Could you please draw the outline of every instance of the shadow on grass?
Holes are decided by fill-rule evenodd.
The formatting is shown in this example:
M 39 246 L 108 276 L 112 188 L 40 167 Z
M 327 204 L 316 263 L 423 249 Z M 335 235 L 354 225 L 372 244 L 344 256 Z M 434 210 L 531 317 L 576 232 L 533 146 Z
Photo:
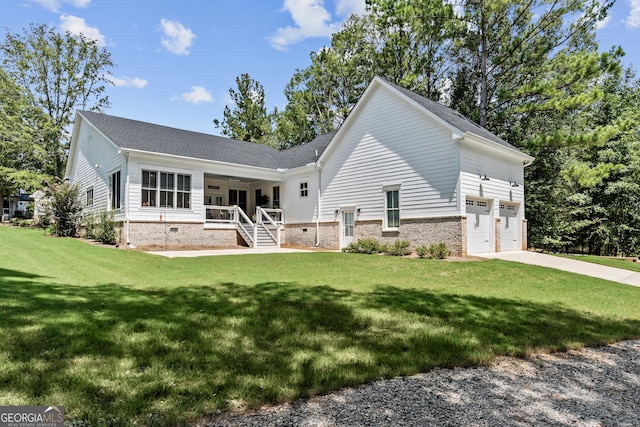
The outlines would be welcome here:
M 425 371 L 435 366 L 464 366 L 485 362 L 498 354 L 523 354 L 536 349 L 560 350 L 581 344 L 594 344 L 638 336 L 640 321 L 609 319 L 581 313 L 559 305 L 528 303 L 506 299 L 449 294 L 381 285 L 372 287 L 370 294 L 344 291 L 325 286 L 305 287 L 286 282 L 264 283 L 251 286 L 228 283 L 194 287 L 136 289 L 113 284 L 84 287 L 39 283 L 38 277 L 0 269 L 0 397 L 0 404 L 63 404 L 69 420 L 87 420 L 94 425 L 127 424 L 134 421 L 144 425 L 173 425 L 221 409 L 279 402 L 380 378 Z

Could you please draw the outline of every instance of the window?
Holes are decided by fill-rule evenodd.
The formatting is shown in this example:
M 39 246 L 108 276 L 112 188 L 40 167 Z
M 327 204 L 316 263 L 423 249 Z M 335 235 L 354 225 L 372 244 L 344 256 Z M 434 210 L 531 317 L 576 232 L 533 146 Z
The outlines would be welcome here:
M 86 195 L 86 206 L 92 206 L 94 201 L 93 198 L 93 188 L 91 188 L 87 190 Z
M 280 208 L 280 187 L 275 185 L 272 189 L 272 206 L 275 210 L 276 209 Z
M 307 197 L 308 195 L 308 184 L 306 181 L 300 183 L 300 197 Z
M 177 174 L 177 207 L 179 208 L 190 209 L 191 176 L 189 175 Z
M 156 200 L 157 186 L 157 172 L 153 171 L 143 171 L 142 190 L 142 206 L 149 207 L 153 207 L 157 206 Z
M 170 173 L 160 172 L 160 200 L 159 207 L 167 207 L 174 208 L 174 193 L 175 187 L 174 178 L 174 174 Z
M 179 208 L 186 209 L 190 209 L 191 179 L 191 175 L 178 174 L 174 173 L 142 170 L 142 207 L 148 207 Z
M 385 218 L 386 222 L 385 227 L 387 229 L 398 229 L 400 225 L 399 206 L 399 189 L 395 188 L 396 189 L 385 189 Z
M 344 228 L 343 232 L 345 237 L 353 237 L 354 235 L 354 212 L 344 212 L 343 219 L 344 224 Z
M 121 205 L 121 172 L 117 171 L 109 176 L 109 194 L 110 206 L 112 210 L 120 209 Z

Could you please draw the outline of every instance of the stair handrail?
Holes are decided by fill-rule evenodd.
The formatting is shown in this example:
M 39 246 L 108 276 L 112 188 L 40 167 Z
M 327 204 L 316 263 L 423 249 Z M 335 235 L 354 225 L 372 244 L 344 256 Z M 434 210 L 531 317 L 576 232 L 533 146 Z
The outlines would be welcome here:
M 276 242 L 277 246 L 280 247 L 280 227 L 266 211 L 259 206 L 256 206 L 256 220 L 269 235 L 274 242 Z M 267 226 L 265 226 L 264 221 L 265 217 L 267 219 L 267 223 L 273 226 L 276 231 L 276 235 L 275 236 Z
M 248 238 L 249 242 L 246 242 L 252 247 L 257 247 L 257 226 L 246 214 L 237 204 L 234 208 L 235 208 L 236 215 L 234 215 L 235 221 L 238 227 L 244 231 L 245 235 L 244 237 Z M 244 220 L 252 229 L 251 234 L 247 229 L 241 220 Z

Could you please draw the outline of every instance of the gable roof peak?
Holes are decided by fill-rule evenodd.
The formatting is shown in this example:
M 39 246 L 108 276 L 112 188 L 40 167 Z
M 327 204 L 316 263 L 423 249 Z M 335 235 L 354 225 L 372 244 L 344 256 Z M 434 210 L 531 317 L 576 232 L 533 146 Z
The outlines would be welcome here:
M 425 109 L 453 127 L 459 130 L 462 134 L 469 133 L 501 146 L 525 155 L 522 151 L 485 128 L 482 127 L 453 109 L 433 100 L 429 99 L 410 90 L 389 81 L 377 75 L 374 80 L 385 86 L 395 90 L 413 101 Z

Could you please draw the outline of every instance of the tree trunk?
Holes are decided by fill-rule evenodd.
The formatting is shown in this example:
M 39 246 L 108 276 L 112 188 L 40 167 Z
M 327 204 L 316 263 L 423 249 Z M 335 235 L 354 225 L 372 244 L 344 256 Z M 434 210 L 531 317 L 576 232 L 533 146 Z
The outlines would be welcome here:
M 487 121 L 488 85 L 487 66 L 488 57 L 487 46 L 487 27 L 485 5 L 485 1 L 481 0 L 481 15 L 480 30 L 481 34 L 480 53 L 480 94 L 479 117 L 479 125 L 482 127 L 486 127 Z

